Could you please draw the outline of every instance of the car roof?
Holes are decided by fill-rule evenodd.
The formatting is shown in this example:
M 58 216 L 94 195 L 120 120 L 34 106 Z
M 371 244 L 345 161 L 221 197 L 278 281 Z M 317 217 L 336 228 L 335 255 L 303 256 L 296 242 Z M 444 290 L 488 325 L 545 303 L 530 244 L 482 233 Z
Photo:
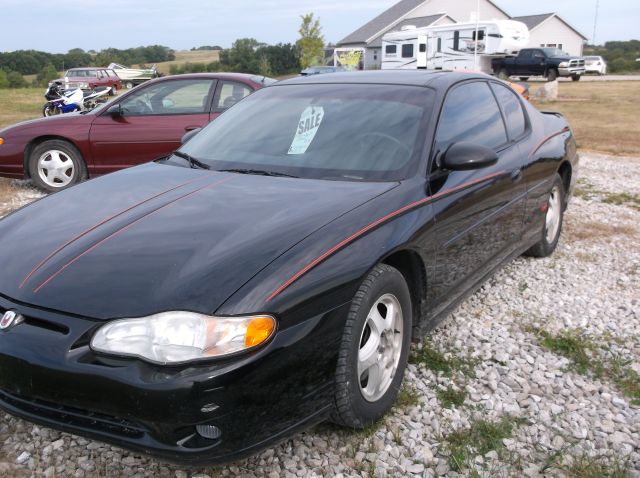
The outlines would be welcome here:
M 365 70 L 367 71 L 339 72 L 329 75 L 319 75 L 311 77 L 297 77 L 279 82 L 271 86 L 302 84 L 384 84 L 414 86 L 427 86 L 446 87 L 457 82 L 470 79 L 489 79 L 493 77 L 482 73 L 443 71 L 411 70 Z
M 183 79 L 223 79 L 245 81 L 260 84 L 265 80 L 271 80 L 271 78 L 262 75 L 239 73 L 212 72 L 210 73 L 193 73 L 174 75 L 168 75 L 152 80 L 153 82 L 164 81 L 178 78 Z

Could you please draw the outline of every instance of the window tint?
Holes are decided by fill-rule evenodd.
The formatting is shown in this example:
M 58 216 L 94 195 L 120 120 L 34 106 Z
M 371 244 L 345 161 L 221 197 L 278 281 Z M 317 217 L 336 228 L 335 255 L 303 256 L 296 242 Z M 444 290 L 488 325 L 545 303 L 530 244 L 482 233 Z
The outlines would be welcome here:
M 234 105 L 245 97 L 251 94 L 252 90 L 247 86 L 243 84 L 234 82 L 222 81 L 219 94 L 215 103 L 214 108 L 219 110 L 222 109 L 226 109 Z M 321 73 L 321 71 L 317 69 L 316 73 Z
M 187 114 L 201 114 L 208 110 L 208 101 L 212 86 L 215 82 L 209 79 L 184 80 L 161 82 L 145 87 L 141 87 L 131 94 L 121 103 L 124 113 L 129 116 Z
M 520 137 L 525 132 L 525 118 L 521 103 L 515 94 L 506 87 L 496 83 L 492 83 L 491 86 L 496 95 L 496 97 L 504 115 L 508 133 L 509 139 L 514 140 Z
M 439 37 L 438 36 L 437 43 L 437 52 L 441 52 L 442 50 L 442 39 Z
M 453 50 L 458 51 L 459 49 L 460 31 L 456 30 L 455 32 L 454 30 Z
M 427 45 L 425 44 L 420 44 L 419 49 L 420 52 L 422 53 L 426 52 L 426 49 Z
M 453 143 L 462 142 L 471 142 L 491 148 L 496 148 L 505 143 L 507 138 L 503 120 L 500 111 L 493 95 L 487 83 L 483 82 L 471 82 L 457 87 L 448 94 L 441 114 L 436 137 L 436 150 L 443 152 Z
M 397 46 L 395 45 L 387 45 L 385 48 L 385 54 L 388 55 L 395 55 L 397 52 Z
M 414 45 L 412 44 L 403 44 L 402 47 L 402 58 L 412 58 L 414 55 Z

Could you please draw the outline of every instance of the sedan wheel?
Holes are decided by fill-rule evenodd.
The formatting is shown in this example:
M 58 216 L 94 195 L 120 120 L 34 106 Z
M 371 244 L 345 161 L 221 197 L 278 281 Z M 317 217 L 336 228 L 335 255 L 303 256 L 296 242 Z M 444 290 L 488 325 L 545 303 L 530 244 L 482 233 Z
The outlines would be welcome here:
M 385 294 L 377 300 L 369 312 L 361 335 L 358 356 L 358 374 L 361 392 L 366 401 L 375 402 L 387 391 L 393 379 L 398 366 L 402 349 L 403 325 L 402 309 L 396 297 L 391 294 Z
M 545 219 L 542 230 L 541 239 L 524 254 L 535 257 L 546 257 L 552 254 L 556 248 L 559 241 L 562 228 L 565 203 L 565 194 L 563 182 L 560 176 L 556 174 L 546 207 Z
M 63 140 L 49 140 L 41 143 L 32 149 L 29 159 L 29 169 L 30 175 L 35 185 L 47 191 L 57 191 L 68 187 L 87 178 L 87 174 L 86 167 L 81 155 L 73 145 Z
M 40 178 L 46 185 L 54 188 L 67 187 L 74 177 L 75 168 L 73 162 L 70 157 L 61 151 L 55 150 L 50 150 L 41 155 L 38 161 L 38 173 Z
M 410 292 L 403 276 L 398 270 L 385 264 L 380 264 L 371 271 L 355 295 L 348 315 L 338 356 L 338 364 L 336 375 L 335 410 L 332 419 L 336 423 L 353 428 L 363 428 L 381 418 L 391 407 L 397 395 L 406 366 L 411 337 L 412 309 Z

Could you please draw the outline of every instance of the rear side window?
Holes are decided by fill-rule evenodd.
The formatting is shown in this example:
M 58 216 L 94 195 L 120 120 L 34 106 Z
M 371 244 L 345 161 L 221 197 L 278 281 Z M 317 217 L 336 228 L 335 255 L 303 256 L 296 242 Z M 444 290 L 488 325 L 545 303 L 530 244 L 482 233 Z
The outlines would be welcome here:
M 414 55 L 414 45 L 412 44 L 403 44 L 402 47 L 402 58 L 412 58 Z
M 397 46 L 395 45 L 387 45 L 385 48 L 385 54 L 389 56 L 391 55 L 395 55 L 397 52 Z
M 495 149 L 507 142 L 507 137 L 502 115 L 488 84 L 483 80 L 459 85 L 448 93 L 440 118 L 436 138 L 436 151 L 445 152 L 453 144 L 459 142 L 469 142 Z
M 510 140 L 515 140 L 524 134 L 526 126 L 524 112 L 520 101 L 516 95 L 506 87 L 496 83 L 492 83 L 491 87 L 496 95 L 497 100 L 504 115 L 508 134 Z
M 233 106 L 245 97 L 252 93 L 252 91 L 247 85 L 234 82 L 222 81 L 217 97 L 214 103 L 214 109 L 223 110 Z M 319 70 L 315 71 L 319 73 Z

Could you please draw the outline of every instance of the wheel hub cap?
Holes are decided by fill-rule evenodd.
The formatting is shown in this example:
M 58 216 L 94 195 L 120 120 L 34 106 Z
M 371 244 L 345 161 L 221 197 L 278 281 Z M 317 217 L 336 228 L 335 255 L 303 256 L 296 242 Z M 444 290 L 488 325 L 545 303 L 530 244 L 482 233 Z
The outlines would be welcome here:
M 397 298 L 391 294 L 385 294 L 376 301 L 367 316 L 360 340 L 357 369 L 360 388 L 362 395 L 367 401 L 374 402 L 381 398 L 388 389 L 395 375 L 399 362 L 402 348 L 403 328 L 403 316 L 401 307 Z
M 41 180 L 49 186 L 56 188 L 64 187 L 70 184 L 74 176 L 75 168 L 73 162 L 69 156 L 62 151 L 56 150 L 50 150 L 41 155 L 38 161 L 38 173 Z
M 561 209 L 560 192 L 557 186 L 554 186 L 548 201 L 548 209 L 546 215 L 546 239 L 549 244 L 554 242 L 558 233 L 560 223 Z

